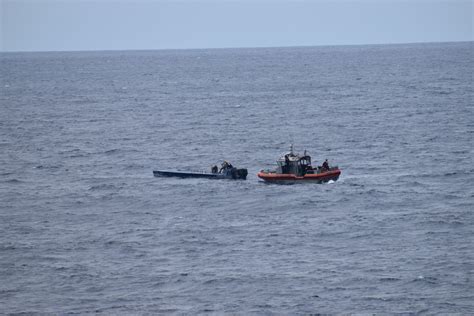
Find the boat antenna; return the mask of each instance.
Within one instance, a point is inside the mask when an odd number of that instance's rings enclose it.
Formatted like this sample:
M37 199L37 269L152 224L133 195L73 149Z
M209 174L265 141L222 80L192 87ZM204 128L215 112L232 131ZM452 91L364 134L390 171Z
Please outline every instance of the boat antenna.
M293 133L291 132L289 133L290 139L290 153L293 154L293 146L294 140Z

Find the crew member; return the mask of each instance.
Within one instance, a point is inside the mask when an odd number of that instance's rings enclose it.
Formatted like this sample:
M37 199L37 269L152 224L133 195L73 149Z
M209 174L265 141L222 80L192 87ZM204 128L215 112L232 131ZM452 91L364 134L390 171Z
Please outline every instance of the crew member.
M224 170L233 168L233 167L229 162L225 161L222 164L220 169L219 172L222 172Z
M329 170L329 166L327 158L323 163L322 165L323 169L328 170Z
M212 174L213 173L217 173L218 172L218 168L215 164L211 169Z

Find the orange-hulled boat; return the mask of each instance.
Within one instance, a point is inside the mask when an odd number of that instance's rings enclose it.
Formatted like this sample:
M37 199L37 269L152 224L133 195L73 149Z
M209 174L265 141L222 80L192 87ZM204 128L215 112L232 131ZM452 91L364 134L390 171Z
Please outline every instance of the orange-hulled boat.
M303 155L295 154L293 151L293 146L291 146L289 152L280 157L277 161L277 170L262 170L256 175L260 178L268 182L285 184L289 183L304 182L313 182L322 183L330 181L330 180L335 181L339 178L341 171L337 166L330 167L326 161L322 166L312 167L311 162L311 158L305 151Z

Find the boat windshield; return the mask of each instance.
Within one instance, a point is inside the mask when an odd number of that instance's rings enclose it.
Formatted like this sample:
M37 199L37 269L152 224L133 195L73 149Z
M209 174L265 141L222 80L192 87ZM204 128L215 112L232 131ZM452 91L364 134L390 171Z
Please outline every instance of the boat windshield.
M300 160L300 164L304 165L308 165L311 163L309 161L304 158Z

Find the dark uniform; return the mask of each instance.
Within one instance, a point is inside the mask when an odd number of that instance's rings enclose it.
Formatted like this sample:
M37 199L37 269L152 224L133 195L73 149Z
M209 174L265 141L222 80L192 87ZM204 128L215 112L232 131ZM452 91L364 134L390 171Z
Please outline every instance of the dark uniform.
M322 165L323 169L328 170L329 170L329 166L327 158L323 163Z
M227 169L231 169L233 168L232 164L228 163L230 162L224 161L222 164L220 169L219 172L223 172L222 171Z

